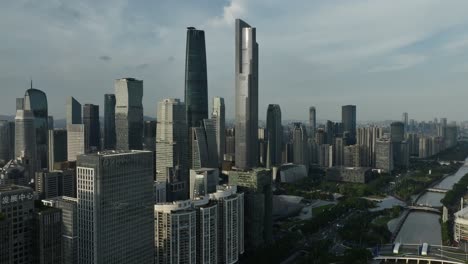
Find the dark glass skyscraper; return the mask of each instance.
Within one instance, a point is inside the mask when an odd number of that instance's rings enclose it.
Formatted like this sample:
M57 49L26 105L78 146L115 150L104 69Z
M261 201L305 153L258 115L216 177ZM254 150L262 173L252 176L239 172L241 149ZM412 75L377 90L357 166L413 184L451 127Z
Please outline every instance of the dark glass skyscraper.
M66 105L66 119L67 125L72 124L82 124L82 108L80 103L74 98L70 96L70 97L67 98Z
M85 147L87 152L91 151L95 151L100 149L100 134L99 111L99 106L91 104L85 104L83 108L83 122L85 130Z
M37 157L39 164L37 164L37 168L47 168L48 164L48 106L46 94L42 91L37 89L32 88L32 83L31 88L26 90L24 100L24 109L32 111L34 118L34 124L36 135L36 143Z
M132 78L124 78L115 80L115 88L116 102L115 113L116 149L121 150L141 150L143 143L143 107L142 103L143 91L143 81Z
M116 140L115 121L115 111L116 99L114 94L105 94L104 97L104 149L115 149Z
M342 106L342 123L344 136L346 140L345 143L347 145L352 145L356 144L356 106L354 105L344 105L346 106Z
M279 105L275 104L269 104L267 111L267 135L266 137L268 141L267 167L280 165L282 160L282 144L283 130L281 122L281 110Z
M208 119L208 102L207 79L206 51L205 44L205 36L203 30L198 30L193 27L187 28L186 53L185 84L185 100L187 120L188 127L197 127L201 126L203 119Z
M252 27L240 19L236 19L235 30L235 101L236 120L235 123L235 163L236 167L243 170L252 168L258 166L258 44L256 41L256 28Z

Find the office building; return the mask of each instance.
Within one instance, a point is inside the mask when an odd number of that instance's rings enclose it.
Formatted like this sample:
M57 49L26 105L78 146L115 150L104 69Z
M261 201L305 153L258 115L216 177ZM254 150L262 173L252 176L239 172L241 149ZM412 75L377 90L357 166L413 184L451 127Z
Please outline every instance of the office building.
M216 192L216 188L218 184L219 180L219 170L215 168L203 168L199 169L190 169L190 199L194 199L198 197L204 196L208 196L208 194Z
M74 197L76 192L76 178L74 170L65 170L63 171L59 170L54 171L40 171L36 172L35 177L35 190L39 195L40 199L45 199L57 197L62 196Z
M83 124L70 124L72 125L67 125L67 160L70 161L75 161L77 160L77 156L86 153L85 146L85 128Z
M345 140L345 145L352 145L356 144L356 106L354 105L344 105L346 106L342 106L342 118L343 134L347 133L348 137L346 138L344 134Z
M190 168L194 169L198 169L204 167L215 168L218 166L218 162L217 157L218 157L216 141L216 134L214 121L209 119L203 119L202 122L202 126L198 127L190 127L191 138L190 149L191 151L189 159L190 164Z
M165 203L167 200L167 186L166 182L162 182L154 181L153 185L154 199L154 203Z
M307 171L308 170L309 164L309 155L308 145L307 143L308 139L307 135L306 128L302 123L294 123L293 134L293 158L294 164L300 164L306 166Z
M77 217L77 199L70 197L62 196L44 200L41 200L43 204L50 207L54 207L60 209L62 213L62 235L61 239L62 243L62 256L63 264L78 264L78 248Z
M334 155L333 160L334 166L342 166L344 163L344 149L343 138L339 137L337 137L334 139L333 152Z
M362 150L361 161L363 166L375 167L375 147L377 139L383 137L383 127L369 126L371 127L361 127L357 129L357 144L361 146Z
M245 206L244 210L245 214L245 247L252 250L263 245L271 243L273 241L272 234L273 220L272 215L272 176L270 170L260 168L256 168L248 171L229 171L229 185L237 185L239 191L244 192Z
M375 146L375 168L380 169L387 172L391 172L392 171L394 167L393 158L393 150L391 140L388 138L381 138L376 141Z
M28 110L17 110L15 121L15 158L21 158L23 162L23 166L28 171L26 176L28 181L32 178L36 169L39 168L37 163L39 162L36 149L37 145L35 125L34 126L35 120L32 111Z
M116 149L121 150L142 150L143 126L143 108L142 104L143 90L143 81L132 78L123 78L115 80L115 96L116 100L115 109L115 120L116 142Z
M178 99L165 99L158 103L156 143L156 181L168 183L167 187L168 201L188 199L189 162L189 158L187 137L188 133L185 112L185 104Z
M152 153L148 151L133 151L115 151L99 152L94 154L80 155L77 161L77 200L79 249L78 263L153 263L154 257L154 246L153 189L153 161Z
M86 142L85 148L87 153L91 152L95 152L100 150L100 133L99 110L99 106L91 104L85 104L83 107L83 121L85 132L85 144Z
M156 150L156 128L157 124L156 121L146 121L144 122L143 139L143 149L149 151L155 152Z
M406 112L405 111L402 115L402 121L404 125L404 131L407 132L408 130L409 123L408 122L408 113Z
M0 212L0 263L4 263L7 264L12 263L13 249L12 251L13 246L12 239L12 224L10 219L7 219L5 215Z
M394 122L392 123L391 124L391 134L390 132L392 142L402 142L405 138L405 132L404 127L405 127L403 122Z
M458 136L458 129L456 125L447 125L445 129L445 144L446 148L450 148L455 146L457 144Z
M24 110L24 97L20 98L16 98L16 110Z
M257 131L258 127L258 44L256 41L256 29L252 27L240 19L236 19L235 24L235 93L236 100L235 115L235 164L238 169L247 169L256 167L258 162L258 135Z
M31 83L31 88L26 90L24 98L24 110L32 112L34 119L35 136L36 144L37 159L36 168L47 168L48 164L47 160L48 158L48 106L46 94L42 91L37 89L32 88L32 81Z
M216 138L217 152L218 156L217 158L219 164L219 168L224 158L224 154L226 153L226 138L225 115L225 109L224 98L220 97L213 97L213 104L212 121L213 119L215 124Z
M68 156L67 147L67 131L64 129L54 129L49 131L48 138L49 143L48 152L49 156L48 160L49 162L48 169L53 170L57 167L59 167L54 164L61 163L67 161L67 154Z
M372 169L367 167L350 167L340 166L336 166L331 168L327 169L326 176L327 181L345 182L356 183L367 183L371 179L372 175Z
M282 183L293 183L298 181L308 176L308 173L305 166L303 165L299 165L288 163L289 164L284 164L279 167L279 171L277 175L275 180L278 182L278 181Z
M116 138L115 115L115 111L116 99L114 94L105 94L104 97L104 149L109 150L115 149L116 142Z
M80 103L74 98L70 96L71 97L67 97L66 106L66 123L67 125L78 124L82 124L82 108Z
M204 30L198 30L193 27L187 27L186 51L185 74L185 102L187 126L190 127L201 127L203 119L208 119L208 96L207 73L205 38Z
M197 216L196 211L192 207L192 202L188 200L169 203L158 204L154 205L154 236L156 256L155 264L184 263L196 263L197 255Z
M281 113L280 105L274 104L269 104L267 111L267 130L266 128L267 136L266 135L267 143L267 168L270 168L272 166L277 166L281 165L282 161L282 154L283 132Z
M9 128L9 132L11 136L10 137L9 145L10 155L10 159L15 159L15 125L15 121L10 121L8 122Z
M43 205L39 207L36 207L33 216L31 226L32 224L32 263L43 264L63 264L62 253L62 211L59 209Z
M34 208L34 200L33 191L31 188L14 185L0 185L0 214L1 214L8 219L11 220L12 226L11 230L12 234L12 240L11 249L13 253L11 263L24 264L32 263L32 244L31 229L29 227L32 219Z
M333 150L333 146L328 144L323 144L318 146L318 160L319 166L326 168L328 167L332 167L333 165L333 156L334 158Z
M351 145L349 146L345 146L344 149L344 160L343 165L346 167L360 167L361 165L361 158L360 160L361 154L361 149L360 145Z
M14 152L14 148L13 150L10 145L11 140L12 136L14 139L14 134L11 134L11 131L9 126L9 122L6 120L0 120L0 165L2 165L9 161L11 159L12 153L10 152Z
M316 108L312 106L309 109L309 137L313 139L315 139L316 123Z

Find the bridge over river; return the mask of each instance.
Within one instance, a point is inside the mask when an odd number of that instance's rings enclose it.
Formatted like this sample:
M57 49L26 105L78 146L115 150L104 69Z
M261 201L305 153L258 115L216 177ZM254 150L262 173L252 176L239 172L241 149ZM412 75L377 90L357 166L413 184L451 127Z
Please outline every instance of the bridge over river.
M391 263L431 263L464 264L468 259L468 254L458 248L438 245L429 245L427 255L421 255L421 249L422 245L418 244L401 244L399 248L398 253L394 253L394 245L391 244L387 245L383 245L374 253L374 259Z

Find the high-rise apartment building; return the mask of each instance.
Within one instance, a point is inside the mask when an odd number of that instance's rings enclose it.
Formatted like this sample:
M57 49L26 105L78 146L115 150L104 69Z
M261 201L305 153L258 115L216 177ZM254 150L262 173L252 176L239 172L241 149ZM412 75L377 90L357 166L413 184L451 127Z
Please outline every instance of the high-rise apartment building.
M356 144L357 145L353 145L345 146L344 149L344 160L343 165L347 167L360 167L361 165L361 155L362 151L361 150L361 146Z
M11 230L12 232L11 248L13 253L12 256L12 263L23 264L28 264L32 263L32 240L30 226L33 215L34 207L34 200L33 191L31 188L13 185L0 185L0 214L1 214L8 219L11 220L12 226Z
M226 153L226 140L225 113L225 109L224 98L218 97L213 97L213 104L212 119L214 120L216 136L217 153L218 155L217 160L218 158L219 168L224 158L224 154Z
M77 191L79 252L78 263L153 263L154 257L153 186L153 157L150 151L109 151L79 156L77 162Z
M218 263L218 244L219 242L218 237L220 229L218 226L218 206L216 202L210 200L208 195L203 197L199 197L193 201L192 199L193 206L196 211L197 235L197 251L197 263Z
M185 74L185 102L187 126L190 127L201 127L203 119L208 119L208 98L207 69L206 58L205 35L203 30L198 30L193 27L187 27L186 51Z
M362 153L361 157L362 165L368 167L375 167L375 147L377 139L383 137L383 127L369 126L371 127L361 127L357 129L357 144L362 147Z
M343 132L346 146L347 145L351 145L356 144L356 106L354 105L344 105L346 106L342 106L342 118ZM345 137L347 133L348 137Z
M67 97L66 106L66 123L67 125L76 124L82 124L82 108L80 103L74 98L70 96L71 97Z
M78 155L84 154L86 153L85 144L86 146L85 137L85 128L83 124L70 124L68 125L67 126L67 160L70 161L76 161Z
M235 109L236 113L235 118L235 164L238 169L248 169L256 167L258 163L258 135L257 131L258 127L258 44L256 41L256 28L252 27L240 19L236 19L235 24L235 90L236 101Z
M391 172L392 171L394 167L393 158L393 150L391 140L387 138L381 138L376 141L375 146L375 168L380 169L381 169L387 172Z
M47 206L54 207L60 209L62 213L62 238L61 236L63 253L62 256L63 264L78 264L78 248L77 217L77 199L70 197L62 196L44 200L41 201Z
M176 200L187 199L188 195L188 170L189 166L188 159L188 150L187 137L188 133L185 112L185 105L178 99L165 99L158 103L156 145L156 180L159 182L167 182L167 192L169 201Z
M24 98L24 110L28 110L31 111L34 117L35 139L36 140L37 164L36 163L37 168L47 168L48 164L47 160L48 158L48 106L46 94L42 91L37 89L32 88L32 82L31 84L31 88L26 90Z
M267 111L267 128L266 130L267 134L266 138L267 142L267 158L266 167L269 168L272 166L277 166L281 165L282 159L283 128L282 125L281 110L279 105L275 104L269 104Z
M105 94L104 97L104 149L109 150L115 149L116 142L116 138L115 115L115 111L116 99L114 94Z
M143 90L143 81L132 78L124 78L115 80L115 96L116 100L115 109L115 120L116 142L116 149L121 150L142 150L143 128L143 108L142 104Z
M99 110L99 106L91 104L85 104L83 107L83 121L85 132L85 140L86 144L85 148L87 152L94 152L100 150L100 131Z

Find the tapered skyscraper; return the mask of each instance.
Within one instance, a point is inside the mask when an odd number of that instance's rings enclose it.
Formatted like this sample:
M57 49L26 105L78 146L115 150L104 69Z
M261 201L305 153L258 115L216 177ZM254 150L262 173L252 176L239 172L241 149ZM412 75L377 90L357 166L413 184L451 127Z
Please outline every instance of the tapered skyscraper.
M132 78L124 78L115 80L115 92L116 100L115 115L116 137L116 149L123 150L142 150L143 128L143 108L142 104L143 90L143 81Z
M267 147L268 151L267 158L267 169L271 166L277 166L281 164L282 156L282 148L283 130L281 122L281 110L279 105L275 104L269 104L267 111L267 139L268 143Z
M193 27L188 27L187 30L185 76L185 103L188 127L200 127L203 120L208 118L208 103L207 80L206 52L205 45L205 36L203 30L198 30Z
M225 150L225 109L224 98L220 97L214 97L213 100L213 105L212 120L213 118L215 124L216 138L217 149L218 157L218 161L220 166L224 158Z
M104 97L104 149L115 149L116 140L115 121L115 111L116 99L114 94L105 94Z
M32 88L32 82L31 85L31 89L26 90L24 98L24 109L32 112L34 117L34 124L36 136L36 147L38 163L36 164L38 168L47 168L48 164L48 106L46 94L42 91L37 89Z
M238 169L249 169L257 166L258 162L258 68L258 44L256 41L256 28L252 27L240 19L236 19L235 36L235 88L236 104L235 109L236 113L235 130L235 164Z

